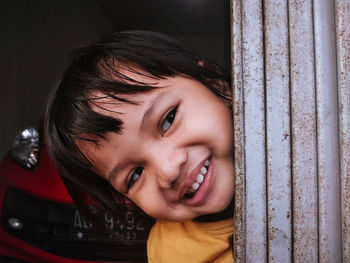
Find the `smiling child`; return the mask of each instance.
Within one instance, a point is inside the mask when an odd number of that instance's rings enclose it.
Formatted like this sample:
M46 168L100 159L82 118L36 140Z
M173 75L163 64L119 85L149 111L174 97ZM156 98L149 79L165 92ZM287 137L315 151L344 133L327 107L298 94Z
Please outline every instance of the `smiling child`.
M47 138L53 158L75 202L87 212L89 200L113 214L124 196L156 221L150 233L147 250L149 262L233 262L232 247L233 224L232 219L232 202L234 191L233 140L229 77L218 67L193 53L177 40L159 33L144 31L129 31L113 34L98 42L74 52L70 63L49 104L46 119Z

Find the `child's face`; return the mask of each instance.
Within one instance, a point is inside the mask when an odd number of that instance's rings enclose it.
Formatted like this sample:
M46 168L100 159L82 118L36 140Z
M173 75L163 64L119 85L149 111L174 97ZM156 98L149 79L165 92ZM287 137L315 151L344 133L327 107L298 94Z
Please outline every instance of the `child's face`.
M212 92L199 82L188 78L177 76L158 81L159 89L154 89L145 93L133 94L124 96L140 103L136 105L118 102L112 99L103 99L99 101L101 108L94 107L95 111L103 114L120 118L124 123L122 134L110 133L106 135L107 140L101 140L99 148L89 143L79 145L92 162L96 172L108 180L115 189L130 199L147 214L154 218L175 221L182 221L192 219L202 215L220 212L228 206L233 197L234 181L232 123L230 108L216 96ZM132 76L142 81L155 82L145 77Z

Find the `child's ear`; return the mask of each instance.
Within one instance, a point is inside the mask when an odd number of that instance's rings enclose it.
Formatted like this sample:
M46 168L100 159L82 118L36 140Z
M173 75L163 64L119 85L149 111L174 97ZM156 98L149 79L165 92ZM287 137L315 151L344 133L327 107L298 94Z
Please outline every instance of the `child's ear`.
M198 65L202 67L204 67L205 62L203 61L205 60L201 60L197 62Z
M223 95L230 101L231 101L232 96L232 92L230 87L228 83L226 81L219 79L210 79L209 81L213 87L217 90ZM214 68L206 63L205 60L200 60L199 62L198 60L198 65L202 67L206 67L212 70L216 70ZM230 104L227 106L231 106L231 103L227 103L229 102L226 100L224 100L225 105L226 104Z

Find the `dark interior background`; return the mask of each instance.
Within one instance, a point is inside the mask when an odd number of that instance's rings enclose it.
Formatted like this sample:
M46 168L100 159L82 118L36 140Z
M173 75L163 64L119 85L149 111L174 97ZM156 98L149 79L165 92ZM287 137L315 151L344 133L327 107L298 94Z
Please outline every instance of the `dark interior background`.
M70 50L91 42L110 32L131 29L161 30L183 38L192 48L230 71L230 0L59 0L0 0L0 105L0 159L4 156L10 147L15 134L18 130L38 121L43 115L47 98L50 92L57 83L64 68L67 55Z

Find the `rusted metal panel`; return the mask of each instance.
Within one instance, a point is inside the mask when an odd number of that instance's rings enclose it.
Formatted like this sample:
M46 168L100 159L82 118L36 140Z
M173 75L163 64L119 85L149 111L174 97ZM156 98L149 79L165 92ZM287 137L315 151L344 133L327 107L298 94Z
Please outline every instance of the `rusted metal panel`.
M336 11L336 28L337 50L337 71L339 111L339 117L340 163L341 185L341 199L342 221L342 238L343 262L350 262L350 2L347 0L338 0L335 7Z
M265 26L265 43L266 105L267 168L268 228L268 262L283 262L287 263L292 261L292 241L291 208L291 169L290 146L290 113L289 64L288 27L288 5L287 1L266 0L264 4Z
M317 219L318 215L317 204L317 154L316 131L316 113L314 67L313 23L312 16L312 1L308 0L290 0L289 5L290 58L291 96L292 141L293 205L293 253L295 262L318 262L318 223Z
M319 262L341 262L341 223L340 198L339 148L338 115L336 68L335 27L334 1L314 1L313 9L314 15L315 66L316 85L317 117L318 182L319 232Z
M232 0L232 57L235 151L236 191L235 224L235 262L342 262L350 262L350 0L331 1L293 0Z
M267 257L266 252L266 178L265 153L265 125L264 84L264 68L263 29L262 6L261 1L251 0L241 1L242 5L241 13L242 17L242 40L243 76L244 116L245 150L245 157L246 203L246 262L265 262Z
M236 262L266 262L266 180L265 152L264 75L262 8L261 1L246 0L244 1L234 1L232 5L233 20L232 24L233 42L233 66L234 100L236 170L237 175L236 188L236 220L244 220L243 224L237 223L235 240ZM237 124L237 120L242 122ZM240 52L240 55L235 52Z
M245 176L244 125L244 118L243 114L244 110L243 95L243 72L241 26L241 1L231 1L231 19L232 51L231 55L232 67L233 101L234 142L235 146L234 148L235 166L235 197L234 220L234 252L235 262L245 262L245 223L246 219L245 214Z

